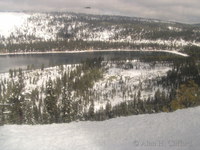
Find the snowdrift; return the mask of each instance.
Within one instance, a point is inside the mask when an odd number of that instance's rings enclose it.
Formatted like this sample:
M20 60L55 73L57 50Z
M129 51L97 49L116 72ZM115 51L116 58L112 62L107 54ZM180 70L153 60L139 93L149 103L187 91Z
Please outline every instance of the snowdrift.
M119 150L169 150L198 150L200 147L200 107L175 111L172 113L163 113L147 115L142 115L126 117L117 118L101 122L75 122L68 124L35 125L34 126L28 125L6 125L0 127L0 149L3 150L70 150Z

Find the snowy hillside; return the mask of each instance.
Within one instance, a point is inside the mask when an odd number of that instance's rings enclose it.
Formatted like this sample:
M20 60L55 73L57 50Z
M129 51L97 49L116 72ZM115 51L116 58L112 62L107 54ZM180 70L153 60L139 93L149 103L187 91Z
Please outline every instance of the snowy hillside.
M23 125L19 126L15 125L6 125L0 127L0 150L68 150L106 150L155 150L198 150L200 146L199 140L200 136L200 107L195 108L181 110L171 113L162 113L150 115L141 115L114 119L101 122L75 122L68 124L37 125L33 126Z
M113 106L120 104L122 102L131 101L136 95L137 97L139 90L141 94L140 99L142 100L146 100L149 98L153 98L157 90L163 91L162 87L155 86L154 83L158 80L166 75L168 71L172 69L170 63L158 63L154 64L150 63L144 63L137 60L128 60L124 61L109 61L103 63L106 70L103 75L102 79L95 83L93 87L89 89L91 99L94 99L94 107L96 112L102 108L106 109L105 108L108 102ZM44 70L39 69L33 70L23 71L23 77L25 85L24 89L22 93L27 99L27 100L31 101L31 98L26 95L30 95L34 90L44 91L37 97L41 100L38 102L36 102L37 108L39 105L44 100L45 96L45 90L42 90L45 88L48 81L50 79L55 82L59 79L62 79L63 72L68 72L68 74L78 69L75 67L81 65L79 64L76 65L66 65L47 68L43 69ZM7 87L9 82L16 81L14 82L19 82L18 76L11 77L11 73L2 73L0 76L0 83L6 83L3 87ZM75 102L82 98L82 96L76 96L77 91L73 91L72 96ZM89 108L90 103L86 103L86 108Z
M178 23L160 21L156 20L115 16L107 16L93 15L69 13L40 13L26 12L20 13L12 12L0 12L0 19L3 20L0 24L0 49L2 52L13 51L17 52L21 50L26 51L42 51L44 48L50 50L54 49L61 50L71 49L68 42L61 46L60 41L67 41L67 42L80 40L85 41L94 42L127 43L119 48L129 47L131 46L128 44L137 45L143 45L140 49L152 49L156 47L169 49L173 48L179 50L184 46L191 44L199 46L200 42L199 35L200 31L200 27L195 25L189 25ZM93 44L85 49L93 48L97 43L91 43ZM83 44L79 49L83 50L85 48ZM102 45L98 45L97 48L102 49ZM110 48L116 49L116 47L111 46ZM73 50L77 50L76 46ZM48 43L42 43L44 42L50 42ZM32 43L38 43L35 45ZM106 46L108 43L104 43ZM120 46L118 45L117 50ZM27 44L29 45L22 45Z
M13 33L20 28L25 24L26 24L28 19L30 16L30 15L22 13L0 13L0 21L1 19L0 26L0 35L5 37L6 38L7 38Z
M167 72L172 69L170 65L171 64L161 64L157 63L157 64L152 66L152 64L144 63L141 62L136 60L128 61L128 60L125 62L109 62L106 67L107 67L107 70L105 74L104 73L104 78L97 82L95 84L93 88L96 92L98 96L98 97L95 98L97 102L95 103L96 105L96 110L98 110L102 107L106 108L105 107L107 102L110 102L113 107L121 102L132 100L134 96L136 96L140 90L141 97L140 95L140 100L147 100L148 98L152 98L155 94L155 93L159 88L161 92L162 91L162 87L154 86L154 82L162 77L166 76Z

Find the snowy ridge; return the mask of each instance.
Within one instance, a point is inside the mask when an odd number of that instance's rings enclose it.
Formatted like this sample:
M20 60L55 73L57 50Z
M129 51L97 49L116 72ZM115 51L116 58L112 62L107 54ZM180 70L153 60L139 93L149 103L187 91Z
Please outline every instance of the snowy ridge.
M64 150L68 149L79 150L112 150L110 149L119 150L170 150L198 150L200 146L199 140L200 136L200 107L196 107L177 111L172 113L163 113L148 115L142 115L118 118L100 122L75 122L68 124L37 125L33 126L27 125L6 125L0 127L0 144L2 150Z
M5 21L0 22L0 44L6 45L10 43L14 44L18 43L31 43L43 41L70 40L98 41L113 42L127 42L137 44L157 44L161 45L174 46L178 48L190 44L200 46L199 38L198 36L200 29L182 24L178 24L170 22L165 22L148 19L133 18L129 18L117 16L94 16L85 14L65 13L15 13L17 12L10 13L4 12L0 12L0 19ZM148 24L151 24L152 28L149 28ZM188 35L184 32L189 31ZM161 36L164 32L165 36ZM185 38L189 36L190 38Z

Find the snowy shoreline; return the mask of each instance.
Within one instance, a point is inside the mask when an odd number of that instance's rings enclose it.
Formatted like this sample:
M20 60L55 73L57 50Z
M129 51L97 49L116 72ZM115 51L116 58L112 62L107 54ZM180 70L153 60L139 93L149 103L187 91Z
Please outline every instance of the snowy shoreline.
M127 52L161 52L170 53L185 57L186 57L190 56L184 53L179 52L175 50L127 50L123 49L125 50L121 49L118 50L114 49L110 49L108 50L86 50L70 51L54 51L38 52L25 52L9 53L0 53L0 56L16 55L24 55L39 54L55 54L70 53L70 54L77 53L86 53L101 52L124 52L122 51Z

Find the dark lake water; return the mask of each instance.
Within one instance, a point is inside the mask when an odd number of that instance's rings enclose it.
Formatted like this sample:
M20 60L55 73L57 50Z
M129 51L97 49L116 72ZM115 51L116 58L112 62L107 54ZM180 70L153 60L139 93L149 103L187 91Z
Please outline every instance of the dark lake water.
M0 56L0 73L7 72L11 69L17 69L19 68L26 69L28 65L34 65L34 68L41 68L42 64L45 67L60 65L65 64L72 64L79 63L89 58L103 57L105 59L103 60L122 59L134 59L140 57L138 56L147 55L158 55L165 54L162 52L156 52L128 51L104 51L106 52L99 51L101 52L95 51L97 52L90 52L70 53L55 53L35 54L28 54L8 55Z

